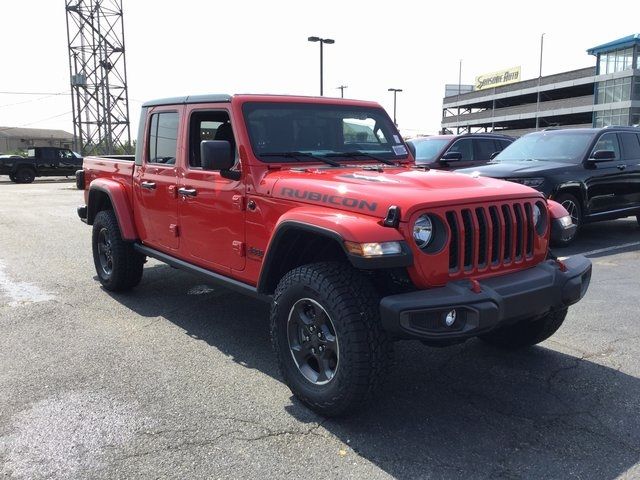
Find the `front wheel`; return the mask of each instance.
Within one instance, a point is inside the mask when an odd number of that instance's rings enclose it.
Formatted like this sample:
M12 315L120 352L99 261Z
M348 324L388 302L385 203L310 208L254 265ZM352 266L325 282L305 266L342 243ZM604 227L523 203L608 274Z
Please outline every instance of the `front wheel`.
M566 246L573 242L576 238L582 222L582 208L580 202L575 196L568 194L559 194L554 200L565 208L571 217L572 223L577 226L574 235L563 239L554 239L553 243L555 246L562 247Z
M96 215L93 226L92 242L94 263L99 280L105 289L112 291L123 291L132 288L138 284L142 278L145 256L135 251L132 244L122 239L117 219L113 210L102 210Z
M284 380L296 397L309 408L324 416L340 416L362 407L371 397L383 380L392 360L392 343L381 329L378 308L379 299L371 283L359 272L348 265L331 262L306 265L292 270L283 277L276 290L271 311L271 330L272 342Z
M530 319L522 320L515 324L499 328L480 336L482 340L496 347L512 350L532 346L541 342L552 336L560 327L564 321L568 310L565 308L560 310L550 311L542 317L534 320Z

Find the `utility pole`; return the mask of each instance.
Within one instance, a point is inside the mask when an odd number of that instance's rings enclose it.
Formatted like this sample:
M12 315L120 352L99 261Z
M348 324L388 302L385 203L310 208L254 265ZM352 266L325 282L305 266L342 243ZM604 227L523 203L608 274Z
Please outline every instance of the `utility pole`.
M545 33L542 33L540 40L539 70L538 83L537 92L536 115L536 132L539 128L539 109L541 94L540 90L541 84L542 69L543 53L544 37Z
M344 98L344 89L348 88L348 86L344 85L340 85L342 86L337 87L337 89L341 90L341 98Z
M396 112L397 98L397 93L403 91L402 89L390 88L387 90L393 92L394 101L393 112L393 121L397 128Z

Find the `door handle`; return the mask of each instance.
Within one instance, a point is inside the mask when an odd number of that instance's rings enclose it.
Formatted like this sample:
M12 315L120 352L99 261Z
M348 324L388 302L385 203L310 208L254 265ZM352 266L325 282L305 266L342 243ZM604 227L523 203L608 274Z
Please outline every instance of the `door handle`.
M194 197L197 195L197 190L192 188L186 188L182 187L178 189L178 194L185 196L189 196Z
M141 183L141 187L150 190L152 190L156 188L156 186L155 182L143 181Z
M621 165L617 165L617 168L620 170L624 170L626 169L626 165L624 164L619 164Z

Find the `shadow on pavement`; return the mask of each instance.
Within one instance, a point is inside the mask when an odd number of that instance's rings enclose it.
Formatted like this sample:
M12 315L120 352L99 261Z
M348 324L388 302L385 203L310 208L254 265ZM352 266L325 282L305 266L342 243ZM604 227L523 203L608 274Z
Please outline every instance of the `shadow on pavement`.
M629 217L627 218L600 222L584 225L580 230L577 238L573 244L563 248L552 248L554 254L561 257L587 253L598 250L640 241L640 227L635 217ZM626 251L640 250L640 246L636 245L625 249L618 249L596 254L592 256L605 256Z
M640 379L582 358L539 347L516 353L504 353L473 340L465 344L444 349L427 348L414 341L396 344L396 364L388 383L371 407L351 419L323 420L296 403L285 408L300 422L322 422L323 427L350 446L359 455L396 478L567 478L615 479L640 461ZM162 265L146 267L143 282L132 295L111 294L116 299L143 317L165 317L191 337L202 341L228 355L240 364L280 380L268 337L268 305L218 287L211 292L195 295L198 280L187 274Z

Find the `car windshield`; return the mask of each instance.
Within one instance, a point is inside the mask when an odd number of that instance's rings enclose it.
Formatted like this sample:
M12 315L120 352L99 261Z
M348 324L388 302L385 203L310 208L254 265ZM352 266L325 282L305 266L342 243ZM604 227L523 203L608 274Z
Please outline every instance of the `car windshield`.
M442 149L450 142L450 139L435 138L428 138L409 141L415 146L416 152L416 162L429 162L434 160Z
M304 103L248 102L242 107L253 151L256 156L265 162L318 162L319 156L336 162L351 161L378 161L385 162L408 159L408 152L397 130L384 110L378 108L338 105Z
M593 137L593 133L587 132L552 132L544 132L532 133L518 139L495 157L494 162L514 162L538 160L539 161L556 161L574 163L579 163L582 159Z

